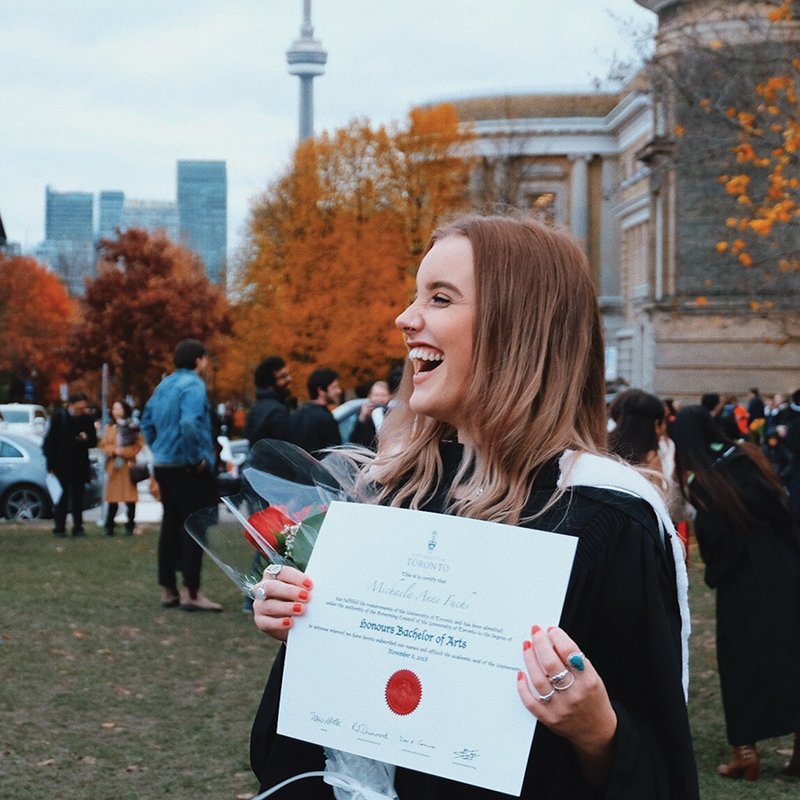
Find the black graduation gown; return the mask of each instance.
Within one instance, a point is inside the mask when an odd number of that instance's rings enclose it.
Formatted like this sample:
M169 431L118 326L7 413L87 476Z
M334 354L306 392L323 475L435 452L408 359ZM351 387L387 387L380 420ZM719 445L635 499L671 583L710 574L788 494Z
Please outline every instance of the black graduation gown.
M661 541L655 516L646 502L622 493L581 487L568 492L553 508L529 526L580 537L560 624L589 657L604 680L619 720L609 783L599 792L586 784L571 744L542 725L537 725L521 796L527 800L581 800L590 798L614 798L618 800L694 800L699 797L689 724L681 683L680 622L672 557ZM251 739L251 764L264 789L301 772L324 768L322 748L276 735L276 727L284 648L275 660L253 727ZM394 784L401 800L499 800L509 796L398 767ZM294 783L275 795L278 800L332 800L332 790L316 778ZM539 510L554 493L559 467L554 461L536 478L526 512ZM445 476L439 485L447 487L461 458L459 445L444 445ZM441 511L446 491L442 488L426 506L426 510ZM479 720L480 724L502 724L502 720Z
M698 510L694 530L705 566L706 584L716 589L717 631L717 657L728 740L733 745L748 744L800 730L800 691L795 670L800 661L800 545L785 493L770 483L747 455L737 447L729 450L713 467L735 486L746 507L752 512L758 524L746 532L732 529L721 510L694 481L691 485L693 503Z
M314 402L307 402L289 417L287 440L310 453L315 453L334 446L342 444L339 429L333 414L324 406Z

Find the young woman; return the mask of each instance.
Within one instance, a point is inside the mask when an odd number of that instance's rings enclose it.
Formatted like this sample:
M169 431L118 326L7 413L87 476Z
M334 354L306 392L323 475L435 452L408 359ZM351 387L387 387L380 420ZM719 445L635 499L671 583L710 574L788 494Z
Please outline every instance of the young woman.
M670 430L676 447L678 473L684 493L696 509L695 532L705 567L705 582L716 591L717 631L717 656L728 741L734 748L730 762L717 768L722 777L755 780L761 771L756 741L795 732L794 752L786 769L787 774L800 776L800 690L793 669L774 666L800 664L800 535L789 508L787 496L773 470L754 444L733 442L722 434L707 410L701 406L690 406L679 412Z
M629 468L602 456L605 439L603 344L599 314L584 254L569 237L532 221L470 216L437 231L418 271L416 300L396 318L408 349L408 363L396 404L383 425L377 455L363 456L361 483L373 487L377 502L549 530L580 539L560 626L543 631L532 618L531 637L519 645L522 669L516 678L520 701L538 720L521 796L528 799L635 798L698 798L698 790L682 683L681 602L675 581L683 559L672 550L672 536L661 533L653 506L630 491L632 485L651 495L662 519L666 514L652 486ZM322 749L275 734L284 654L277 658L252 730L251 762L264 788L305 770L322 769ZM283 641L295 616L312 600L311 578L286 566L276 576L264 574L265 599L254 604L256 626ZM398 767L394 785L401 800L489 799L507 796ZM309 781L291 785L276 797L331 798L330 787ZM566 691L552 691L564 669L575 678ZM625 492L592 485L601 482L628 486ZM502 613L503 587L497 587L498 613ZM575 667L569 656L582 652L584 659ZM480 720L481 724L502 725L502 719Z
M132 410L125 401L116 401L111 408L112 420L104 432L99 446L106 457L106 466L107 480L104 499L107 504L107 513L105 523L105 536L114 536L115 519L120 503L125 503L127 511L126 534L132 535L135 528L135 508L138 501L138 492L130 477L130 469L143 446L143 439L139 427L132 419Z
M665 421L666 407L658 397L638 389L628 389L617 396L611 404L610 412L617 423L609 436L609 448L618 455L633 464L648 467L660 473L664 472L660 454L660 441L666 434L666 425Z

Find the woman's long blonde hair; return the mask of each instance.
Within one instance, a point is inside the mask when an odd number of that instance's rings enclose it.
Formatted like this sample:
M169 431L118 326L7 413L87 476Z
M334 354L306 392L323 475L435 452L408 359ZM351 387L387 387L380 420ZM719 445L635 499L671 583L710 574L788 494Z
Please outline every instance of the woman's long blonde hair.
M471 441L467 445L448 499L450 512L476 518L517 523L527 502L532 477L544 463L568 448L591 452L605 450L604 351L600 317L585 255L572 237L530 219L469 215L435 231L427 249L446 236L466 236L473 250L476 295L472 378L463 396L463 406L469 410ZM380 487L379 501L419 508L433 493L441 474L440 441L456 438L451 425L413 412L408 403L411 392L411 369L407 364L396 402L381 431L377 455L361 476Z

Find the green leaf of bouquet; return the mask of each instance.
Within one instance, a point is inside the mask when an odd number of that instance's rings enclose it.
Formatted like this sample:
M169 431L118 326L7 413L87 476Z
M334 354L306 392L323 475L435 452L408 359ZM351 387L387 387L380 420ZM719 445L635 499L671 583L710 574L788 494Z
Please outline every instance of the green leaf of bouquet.
M297 567L302 570L306 568L309 560L321 526L325 515L324 513L318 513L305 518L301 523L292 547L292 559Z

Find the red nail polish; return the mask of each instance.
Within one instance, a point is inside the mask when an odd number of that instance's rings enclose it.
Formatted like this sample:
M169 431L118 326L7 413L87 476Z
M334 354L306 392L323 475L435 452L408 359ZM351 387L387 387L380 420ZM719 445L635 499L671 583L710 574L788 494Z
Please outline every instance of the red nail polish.
M301 613L303 609L303 605L299 603L297 603L293 605L293 612L296 613Z
M522 671L518 671L517 676L517 680L519 681L523 681L524 679L524 674Z
M312 581L309 579L305 579L302 585L309 589L312 588Z
M291 626L292 622L290 618L284 618L282 621L282 626L287 627Z
M528 640L524 640L522 646L524 651L531 649L532 645L532 643Z
M540 626L536 625L533 625L531 631L533 635L534 635L542 630Z
M309 596L308 592L304 590L300 590L299 594L298 595L299 599L304 601L308 600Z
M547 629L547 631L548 633L552 632L555 628L554 626L549 626Z

